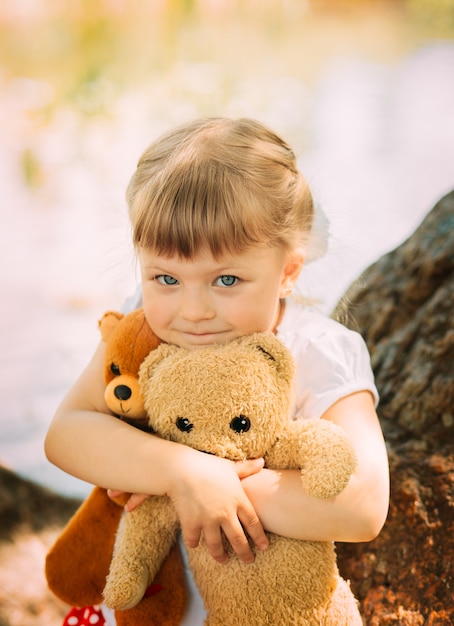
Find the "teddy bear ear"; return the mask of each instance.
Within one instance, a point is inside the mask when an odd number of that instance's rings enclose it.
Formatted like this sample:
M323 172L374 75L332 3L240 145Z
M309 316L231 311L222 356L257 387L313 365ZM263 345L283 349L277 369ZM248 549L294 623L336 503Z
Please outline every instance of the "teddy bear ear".
M293 358L290 352L282 342L270 333L255 333L250 335L242 337L238 340L241 344L249 346L262 354L276 370L280 376L289 382L292 380L295 367Z
M151 375L156 366L172 355L179 351L184 350L184 348L169 344L163 343L149 353L142 363L139 370L139 379L140 381L148 379Z
M124 316L124 314L119 312L113 311L107 311L103 316L98 322L98 326L100 330L102 338L106 343L113 331Z

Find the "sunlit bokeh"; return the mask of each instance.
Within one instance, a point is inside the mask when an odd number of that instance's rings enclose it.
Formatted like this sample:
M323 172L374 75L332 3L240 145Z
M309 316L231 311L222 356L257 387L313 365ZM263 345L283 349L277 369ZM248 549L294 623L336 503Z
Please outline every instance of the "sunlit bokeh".
M167 128L201 115L250 116L269 124L288 139L298 153L300 165L331 222L331 248L325 258L306 268L299 285L300 291L321 300L328 311L355 277L369 264L407 237L439 198L454 187L454 3L450 0L329 1L281 0L2 0L0 7L0 75L1 293L2 397L0 461L64 492L84 493L87 488L47 464L42 449L43 436L59 400L84 365L98 340L97 320L105 309L118 308L138 284L124 203L124 190L141 152L150 141Z

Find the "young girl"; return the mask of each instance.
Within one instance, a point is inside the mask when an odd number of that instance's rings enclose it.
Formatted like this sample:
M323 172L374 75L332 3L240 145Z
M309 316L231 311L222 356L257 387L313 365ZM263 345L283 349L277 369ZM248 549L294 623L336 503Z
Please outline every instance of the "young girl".
M305 495L297 470L276 471L264 469L262 459L233 463L172 442L158 439L111 418L104 401L103 344L98 348L92 360L59 407L46 438L46 452L49 460L70 474L103 487L138 494L167 494L175 504L186 543L194 548L203 534L212 557L222 563L226 558L221 538L222 530L241 560L248 563L254 560L246 535L263 551L268 546L264 529L286 536L307 540L360 542L371 540L380 532L388 509L388 468L386 451L376 411L377 395L366 346L358 334L289 298L306 258L312 254L314 210L309 186L297 168L293 151L281 138L255 120L201 119L172 131L153 143L143 155L129 185L127 195L134 244L141 269L141 297L134 305L143 304L149 325L162 341L194 349L258 331L274 332L292 352L297 365L293 419L324 418L344 427L356 451L359 464L345 491L335 499L317 500ZM183 624L201 626L204 612L195 589ZM130 501L129 510L145 496L136 496Z

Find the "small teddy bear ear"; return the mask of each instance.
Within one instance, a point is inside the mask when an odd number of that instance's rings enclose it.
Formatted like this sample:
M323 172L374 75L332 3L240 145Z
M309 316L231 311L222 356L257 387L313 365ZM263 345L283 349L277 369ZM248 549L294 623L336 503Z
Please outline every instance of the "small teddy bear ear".
M98 322L98 326L100 330L103 341L107 342L112 333L119 323L124 316L124 314L119 312L113 311L107 311Z
M184 348L169 344L163 343L149 353L142 363L139 370L139 380L142 381L148 379L158 364L162 362L170 356L179 351L184 350Z
M293 378L295 366L293 358L290 352L284 344L272 334L268 333L256 333L242 337L237 342L249 346L260 352L270 363L281 377L290 382Z

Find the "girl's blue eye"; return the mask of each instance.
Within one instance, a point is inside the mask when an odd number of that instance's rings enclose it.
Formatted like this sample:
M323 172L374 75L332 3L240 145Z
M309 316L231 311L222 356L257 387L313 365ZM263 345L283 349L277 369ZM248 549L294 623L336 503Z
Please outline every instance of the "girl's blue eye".
M156 276L156 280L162 284L167 285L174 285L178 284L178 280L173 277L169 275L158 275L160 276Z
M238 281L239 280L236 276L230 275L223 275L216 279L215 284L218 286L229 287L235 285Z

